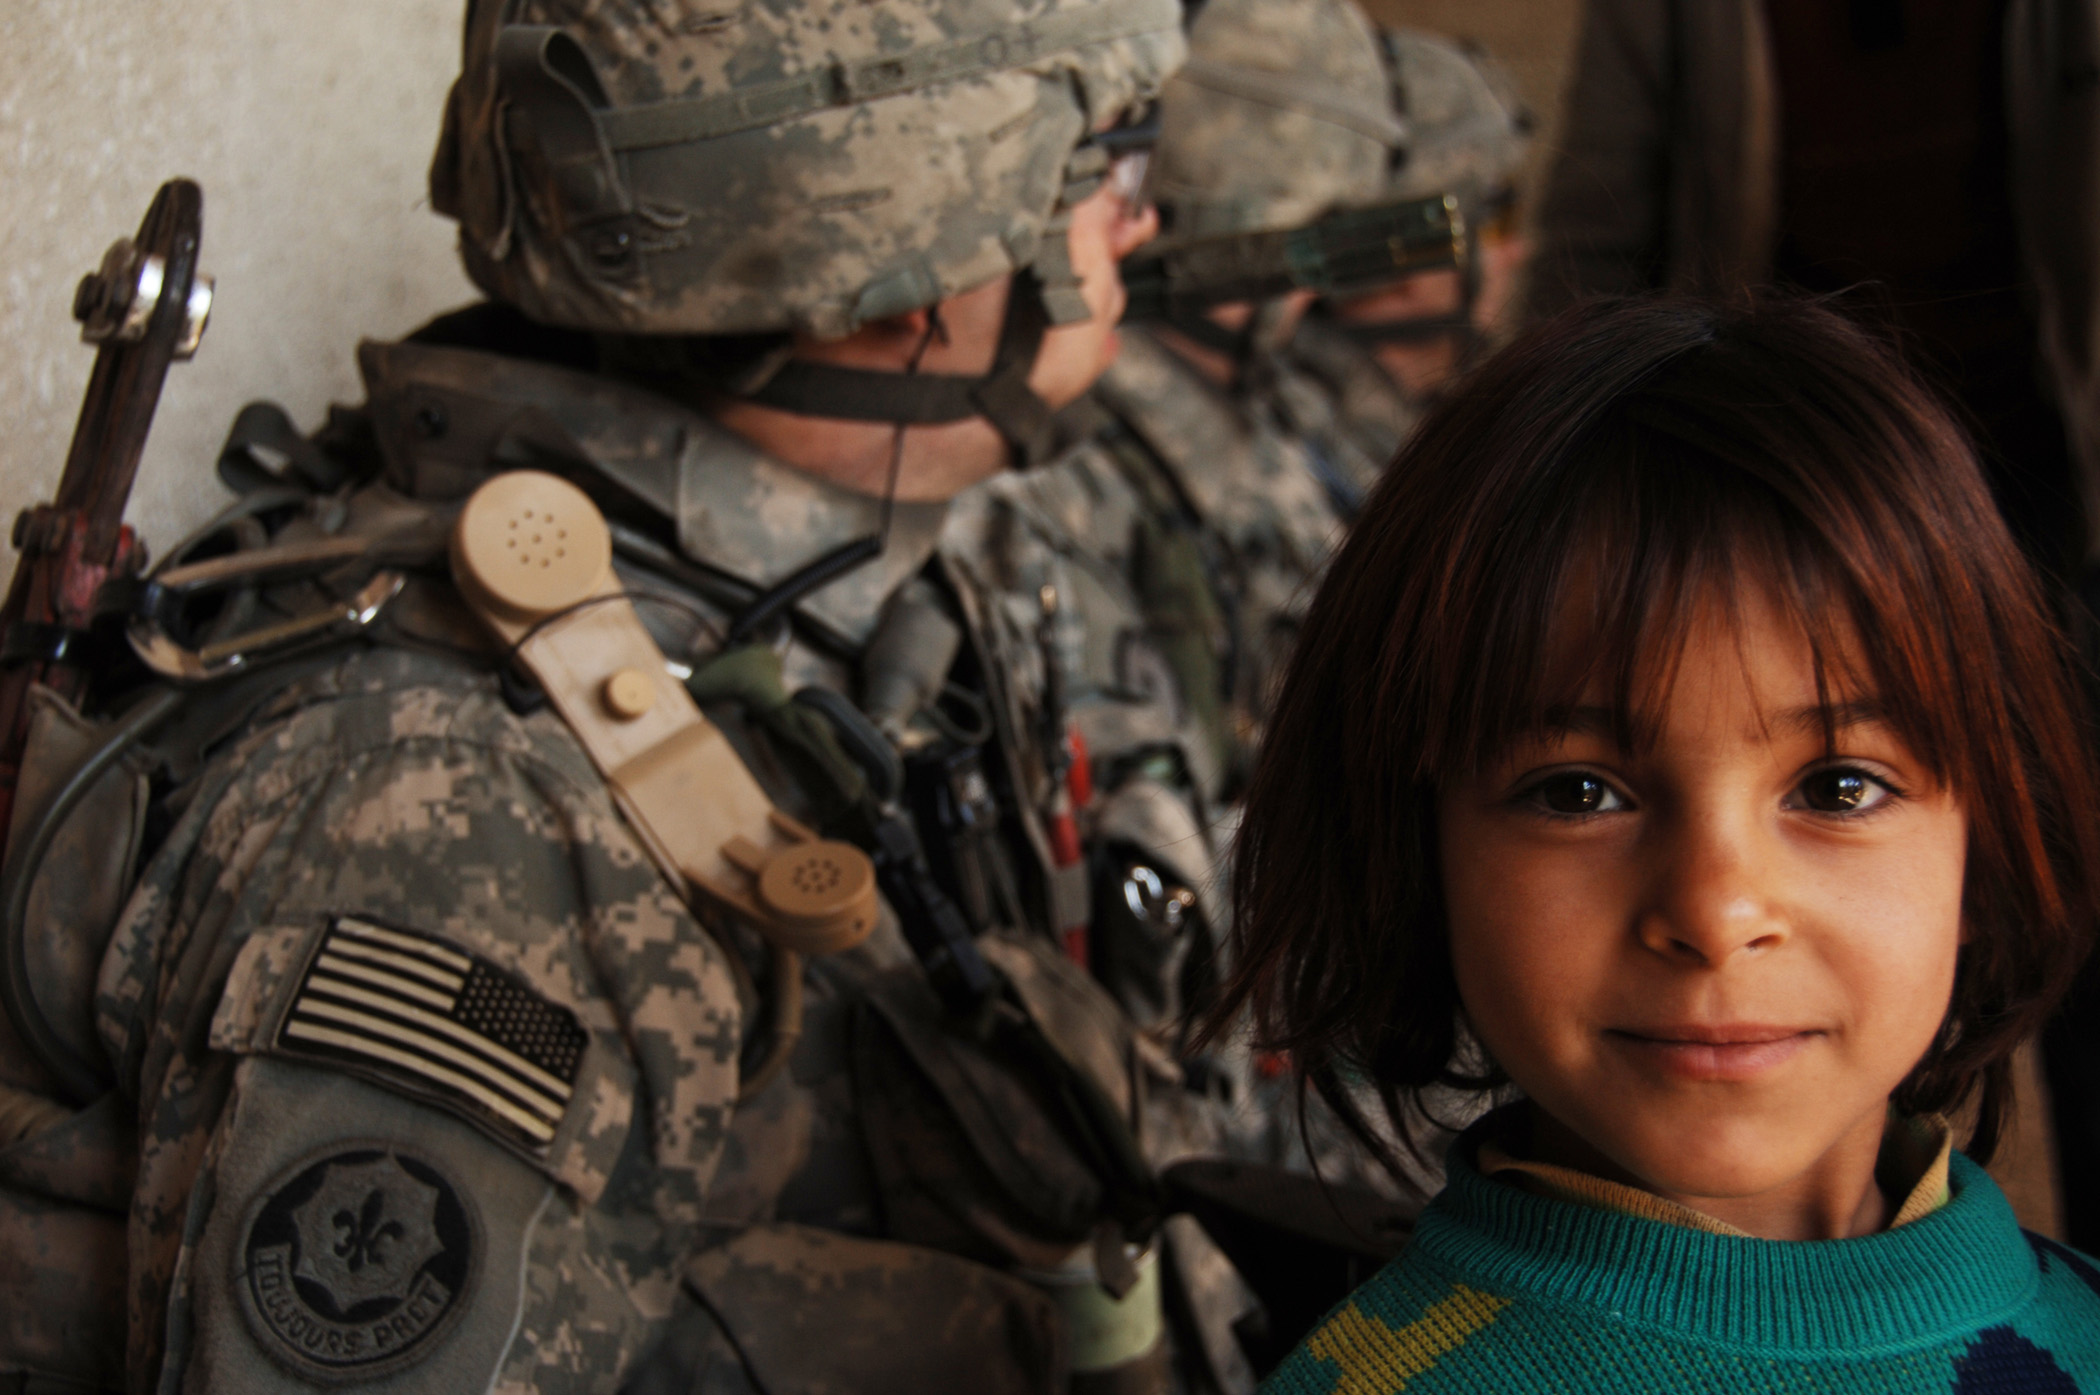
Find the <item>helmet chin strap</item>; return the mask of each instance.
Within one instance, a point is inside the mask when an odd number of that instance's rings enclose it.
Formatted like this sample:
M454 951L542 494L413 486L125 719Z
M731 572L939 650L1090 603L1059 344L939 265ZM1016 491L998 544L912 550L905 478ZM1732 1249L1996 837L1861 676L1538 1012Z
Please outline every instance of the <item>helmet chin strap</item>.
M1414 316L1379 322L1347 323L1329 314L1329 324L1344 336L1369 350L1385 344L1424 344L1447 340L1455 342L1461 367L1469 365L1481 348L1483 339L1473 319L1481 288L1480 237L1469 222L1466 232L1466 254L1460 263L1460 307L1448 313Z
M1204 348L1227 357L1232 361L1236 373L1253 352L1254 340L1252 317L1238 329L1227 329L1203 313L1174 313L1166 316L1162 322L1184 337Z
M1040 284L1031 272L1016 273L1006 307L996 354L989 372L976 376L877 371L791 359L757 389L740 395L743 400L796 415L894 423L899 426L942 424L976 418L986 419L1007 443L1012 467L1025 469L1041 463L1051 453L1053 409L1027 384L1049 322Z
M1288 338L1282 331L1288 308L1284 299L1276 298L1257 301L1239 329L1227 329L1201 311L1183 311L1169 314L1160 322L1202 347L1230 359L1233 386L1241 387L1257 381L1270 356L1281 349Z
M893 431L884 487L876 533L848 541L816 557L749 602L732 621L725 636L724 649L749 642L802 599L878 559L887 548L900 481L906 423L897 422ZM937 305L929 310L926 328L911 355L903 375L887 375L908 383L916 380L922 360L935 338L947 343L947 332Z
M1060 321L1083 319L1087 308L1077 295L1078 281L1062 258L1051 258L1052 285L1046 295L1044 278L1031 268L1014 274L994 358L989 372L976 376L920 373L920 364L935 338L948 342L938 304L930 308L927 327L902 373L867 370L789 359L754 389L736 393L741 400L798 415L894 424L881 516L875 534L849 541L813 559L748 604L729 626L728 644L748 643L800 600L881 557L889 540L907 427L982 418L991 424L1007 445L1010 468L1027 469L1043 462L1053 452L1053 410L1027 383L1053 315L1051 300L1057 297ZM1060 227L1055 246L1064 246Z

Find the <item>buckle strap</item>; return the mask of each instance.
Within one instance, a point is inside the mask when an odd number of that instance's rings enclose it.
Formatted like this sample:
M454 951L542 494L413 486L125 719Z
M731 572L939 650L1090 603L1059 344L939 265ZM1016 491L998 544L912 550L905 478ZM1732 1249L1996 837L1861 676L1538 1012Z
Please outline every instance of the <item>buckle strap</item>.
M838 62L799 76L686 100L668 101L598 113L598 121L611 148L620 152L691 143L766 126L827 109L1023 66L1058 52L1180 27L1181 0L1102 0L1098 3L991 31L854 62Z

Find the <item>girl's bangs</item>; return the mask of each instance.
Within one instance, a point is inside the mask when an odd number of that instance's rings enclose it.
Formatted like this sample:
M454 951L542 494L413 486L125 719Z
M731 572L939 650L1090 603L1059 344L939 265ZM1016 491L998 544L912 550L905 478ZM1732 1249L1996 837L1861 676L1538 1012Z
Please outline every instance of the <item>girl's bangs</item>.
M1711 445L1729 423L1660 422L1631 410L1602 422L1494 528L1494 554L1480 562L1479 586L1454 615L1444 722L1431 724L1419 752L1418 776L1432 784L1493 762L1516 741L1563 726L1574 707L1604 702L1619 746L1633 752L1653 741L1690 628L1715 612L1740 637L1747 606L1763 600L1799 629L1812 655L1827 740L1834 740L1839 705L1869 699L1938 779L1963 786L1974 777L1973 725L1993 703L1966 688L1958 656L1991 642L1972 606L1950 604L1949 583L1960 579L1952 538L1871 498L1831 498L1822 485L1841 473L1816 459L1830 444L1792 431L1761 443L1740 433L1725 454Z

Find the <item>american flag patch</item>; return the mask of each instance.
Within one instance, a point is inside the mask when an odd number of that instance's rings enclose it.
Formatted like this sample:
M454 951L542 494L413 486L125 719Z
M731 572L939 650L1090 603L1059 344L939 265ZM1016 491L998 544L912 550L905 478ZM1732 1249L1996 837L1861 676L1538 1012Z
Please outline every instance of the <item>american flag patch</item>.
M570 1100L589 1036L573 1013L484 961L424 935L341 916L326 930L278 1032L278 1046L289 1053L353 1065L467 1105L475 1117L537 1150L551 1143Z

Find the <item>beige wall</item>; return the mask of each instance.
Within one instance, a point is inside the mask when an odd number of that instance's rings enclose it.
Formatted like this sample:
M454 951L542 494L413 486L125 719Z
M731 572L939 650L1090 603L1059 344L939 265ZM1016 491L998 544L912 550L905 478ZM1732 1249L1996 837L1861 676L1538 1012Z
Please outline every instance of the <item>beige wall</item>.
M211 464L237 406L259 395L281 400L302 424L316 423L327 401L358 399L352 351L359 336L397 334L470 293L452 252L451 225L429 213L423 179L445 90L457 62L460 0L0 0L0 320L7 348L0 372L0 543L19 508L49 496L59 474L92 358L69 317L74 286L112 240L133 232L159 182L178 173L198 179L206 194L202 266L219 280L213 321L198 358L171 370L130 513L149 541L163 548L225 501Z
M452 254L451 226L428 211L423 176L456 53L461 0L0 0L0 317L8 350L0 370L0 563L12 564L4 539L16 511L51 494L92 360L69 317L73 287L113 239L132 232L159 182L178 173L198 179L206 194L203 267L219 279L214 320L197 360L173 368L130 511L149 542L163 548L224 502L211 467L226 426L241 403L262 395L283 402L303 426L316 423L328 401L358 399L352 352L358 337L395 335L471 294ZM1542 117L1550 113L1576 0L1370 0L1374 14L1475 38L1503 56Z

